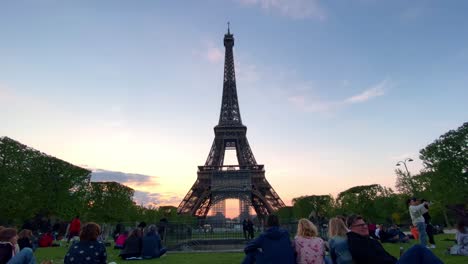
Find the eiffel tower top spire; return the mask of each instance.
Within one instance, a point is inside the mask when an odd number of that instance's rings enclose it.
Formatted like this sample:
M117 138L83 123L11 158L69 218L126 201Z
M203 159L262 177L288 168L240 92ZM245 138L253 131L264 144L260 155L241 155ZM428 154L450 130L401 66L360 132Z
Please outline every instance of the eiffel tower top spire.
M236 126L243 126L242 123L239 107L237 94L235 74L234 61L233 52L234 40L233 34L230 33L230 24L228 21L228 32L224 35L225 57L223 89L222 103L219 122L218 126L227 126L231 127Z

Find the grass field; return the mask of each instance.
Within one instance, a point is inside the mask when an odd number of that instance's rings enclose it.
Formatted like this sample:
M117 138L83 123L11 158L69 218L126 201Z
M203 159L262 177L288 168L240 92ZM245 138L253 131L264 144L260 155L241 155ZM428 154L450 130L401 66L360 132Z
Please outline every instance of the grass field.
M108 262L113 261L117 263L138 263L144 264L151 263L174 264L195 264L199 263L230 264L236 264L240 263L244 255L243 253L221 253L217 252L209 253L176 253L170 252L160 259L147 260L131 261L124 261L118 258L119 251L107 247L108 257ZM447 264L464 264L468 263L468 257L460 256L451 256L445 254L446 249L455 243L451 241L446 241L443 239L453 239L455 235L437 235L436 238L437 248L431 250ZM53 260L54 263L63 263L63 258L66 253L66 247L55 247L53 248L39 248L35 254L39 264L43 260ZM399 256L399 248L401 246L407 249L415 243L406 243L404 244L384 244L384 246L388 252L395 256Z

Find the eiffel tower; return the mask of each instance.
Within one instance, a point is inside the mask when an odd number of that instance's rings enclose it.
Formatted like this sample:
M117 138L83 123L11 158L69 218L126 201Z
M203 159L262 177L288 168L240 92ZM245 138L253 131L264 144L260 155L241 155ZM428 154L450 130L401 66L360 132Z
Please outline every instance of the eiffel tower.
M248 142L246 135L247 127L242 124L237 95L233 52L234 40L228 25L228 32L224 36L225 55L223 93L220 116L218 125L214 127L215 138L204 166L198 166L197 179L178 207L178 214L188 214L202 218L206 217L212 206L226 199L238 199L244 206L240 205L240 211L245 211L245 205L252 206L260 218L272 213L285 205L265 177L264 165L259 165L256 161ZM236 150L238 165L232 165L224 166L225 150Z

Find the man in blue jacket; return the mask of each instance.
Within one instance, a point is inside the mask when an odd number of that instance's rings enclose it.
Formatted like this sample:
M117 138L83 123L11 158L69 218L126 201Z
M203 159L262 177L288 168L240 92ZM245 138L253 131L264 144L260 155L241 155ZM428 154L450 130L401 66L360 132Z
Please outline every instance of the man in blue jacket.
M260 264L266 263L271 264L294 264L295 262L294 252L288 231L280 228L278 217L275 215L268 215L266 226L267 229L257 238L249 242L245 248L244 251L246 255L242 263L245 264L249 264L253 263Z

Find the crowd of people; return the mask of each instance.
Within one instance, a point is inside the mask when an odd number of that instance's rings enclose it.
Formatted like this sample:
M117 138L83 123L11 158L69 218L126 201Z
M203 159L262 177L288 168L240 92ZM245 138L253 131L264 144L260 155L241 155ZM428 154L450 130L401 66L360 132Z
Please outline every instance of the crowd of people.
M249 242L244 250L245 254L242 264L260 263L308 264L313 263L320 264L324 263L343 264L371 264L375 263L390 264L415 264L419 263L432 264L444 263L430 250L436 247L431 227L428 202L414 198L408 200L408 208L412 221L413 226L417 229L419 236L419 244L412 246L407 251L401 250L398 259L387 252L381 244L386 242L397 243L408 242L409 236L400 231L397 226L388 227L381 225L375 228L370 228L362 216L352 215L346 218L339 216L329 219L328 230L328 242L319 237L316 225L307 219L300 219L297 228L297 233L293 242L289 241L289 234L287 230L280 228L279 221L275 215L269 215L266 224L266 230L255 239ZM457 223L456 240L457 244L448 249L447 254L468 256L468 224L465 218Z
M297 233L292 241L289 232L281 227L277 216L272 214L267 217L264 231L254 239L253 224L250 219L245 219L242 223L245 238L249 241L244 249L245 255L242 264L258 263L305 264L315 263L320 264L365 264L369 263L396 264L417 263L438 264L443 262L431 251L436 247L432 231L430 227L429 202L413 198L408 200L408 208L411 218L414 233L413 237L419 240L419 244L414 245L405 251L400 251L400 257L396 258L385 250L381 243L403 243L408 242L409 236L400 231L396 225L388 227L384 225L369 226L363 217L355 214L347 217L339 216L330 219L328 223L328 239L324 239L315 224L308 219L300 219L297 224ZM157 226L153 225L146 226L146 222L141 222L135 229L129 230L118 224L113 234L115 250L120 250L119 257L125 260L133 260L159 258L168 251L163 245L161 238L165 233L167 225L167 219ZM64 258L64 264L85 263L107 264L106 240L102 237L102 229L97 223L89 222L82 225L78 215L71 221L68 231L67 244L68 250ZM38 240L30 229L24 229L19 232L14 228L7 228L0 226L0 264L35 264L34 250L38 247L51 246L55 238L52 232L44 232ZM447 254L468 256L468 222L465 218L456 223L456 244L447 250Z

